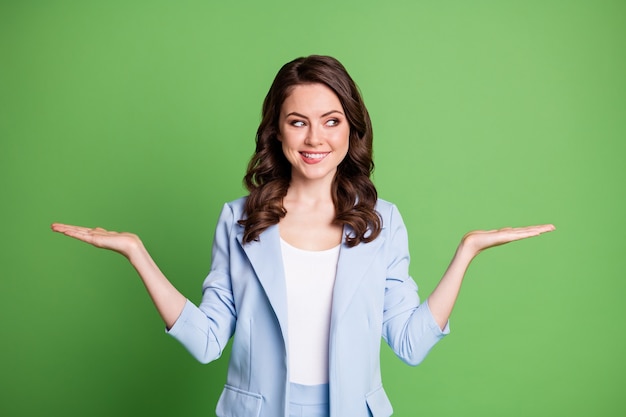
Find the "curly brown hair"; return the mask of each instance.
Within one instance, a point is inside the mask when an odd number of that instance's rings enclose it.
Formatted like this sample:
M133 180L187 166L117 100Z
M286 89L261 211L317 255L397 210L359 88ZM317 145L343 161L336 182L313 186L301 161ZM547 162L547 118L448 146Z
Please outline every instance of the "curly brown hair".
M350 127L348 154L339 165L333 180L331 192L336 211L335 224L349 226L352 232L345 235L345 243L351 247L374 240L380 233L382 226L381 219L376 211L377 191L370 178L374 168L372 153L373 132L369 115L358 88L342 64L334 58L327 56L312 55L293 60L282 67L277 74L263 103L262 118L256 137L256 150L248 165L244 183L249 192L244 209L244 217L238 222L245 227L243 242L248 243L257 239L266 228L279 222L286 213L283 203L291 178L291 166L283 153L281 144L278 138L278 122L282 104L296 85L316 83L324 84L336 94L341 103Z

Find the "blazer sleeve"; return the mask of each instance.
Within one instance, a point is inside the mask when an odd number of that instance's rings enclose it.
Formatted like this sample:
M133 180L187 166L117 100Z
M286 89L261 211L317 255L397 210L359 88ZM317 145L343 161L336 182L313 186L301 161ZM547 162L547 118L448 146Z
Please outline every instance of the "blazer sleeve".
M236 221L230 206L226 204L222 210L217 225L213 244L211 269L203 284L203 292L202 301L198 307L188 300L181 314L168 333L184 345L187 350L199 361L203 363L208 363L220 357L228 341L234 332L236 320L236 312L230 277L230 247L233 230Z
M397 208L393 205L390 210L387 226L389 233L386 253L387 265L387 273L383 317L383 337L398 357L408 364L414 366L420 363L436 343L449 333L449 324L442 330L435 321L426 302L421 304L417 291L417 285L409 274L409 264L410 260L406 227Z

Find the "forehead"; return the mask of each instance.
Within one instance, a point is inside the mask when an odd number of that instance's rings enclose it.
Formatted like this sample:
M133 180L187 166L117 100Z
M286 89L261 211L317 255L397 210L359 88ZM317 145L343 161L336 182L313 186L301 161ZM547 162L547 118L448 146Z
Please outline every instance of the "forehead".
M288 113L293 111L301 113L307 111L313 113L320 111L323 113L333 110L344 111L339 99L332 89L323 84L317 83L301 84L292 87L282 104L282 109L281 113Z

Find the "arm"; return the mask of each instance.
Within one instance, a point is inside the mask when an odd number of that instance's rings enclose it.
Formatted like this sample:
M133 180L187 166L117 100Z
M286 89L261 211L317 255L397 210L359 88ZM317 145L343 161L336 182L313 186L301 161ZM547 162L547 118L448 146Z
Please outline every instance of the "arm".
M186 303L186 299L167 279L155 263L137 235L129 233L120 233L99 228L90 228L54 223L51 230L93 245L97 247L112 250L125 256L137 271L164 322L168 329L172 327L180 315Z
M91 244L97 247L112 250L125 256L137 270L168 329L169 334L183 344L196 359L203 363L207 363L221 356L224 347L233 333L236 320L236 312L230 277L230 243L231 230L236 221L231 206L225 205L218 221L213 246L211 271L203 284L203 298L200 306L196 306L185 298L166 278L152 259L138 237L130 233L119 233L98 228L93 229L56 223L52 225L52 230Z
M554 226L547 225L513 229L509 228L489 231L473 231L464 236L449 267L440 282L426 302L420 304L416 285L409 275L409 257L407 232L399 212L394 207L389 218L385 219L389 232L388 243L389 263L387 267L387 278L383 330L383 337L394 351L402 360L411 365L416 365L421 362L435 344L449 332L447 323L460 289L464 274L473 258L485 249L554 230Z
M420 304L416 283L409 274L409 264L410 260L407 231L401 216L396 207L393 205L387 216L383 217L386 226L384 230L387 234L386 239L386 275L383 320L383 337L398 357L409 365L414 366L422 362L429 352L449 331L448 327L439 326L431 312L427 301Z
M464 236L451 262L438 285L428 299L429 308L438 325L443 329L449 318L457 298L465 273L471 262L479 253L488 248L531 237L555 230L552 224L517 228L508 228L486 231L472 231Z

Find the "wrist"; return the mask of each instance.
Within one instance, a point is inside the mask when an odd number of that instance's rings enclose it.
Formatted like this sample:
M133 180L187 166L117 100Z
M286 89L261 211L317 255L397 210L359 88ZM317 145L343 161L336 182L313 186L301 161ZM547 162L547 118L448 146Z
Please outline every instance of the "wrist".
M146 250L141 240L136 235L132 235L132 237L128 239L127 245L123 253L126 258L134 265L142 258Z
M455 258L458 258L459 260L467 262L468 264L480 253L471 242L468 242L467 236L468 235L464 236L459 245L455 254Z

